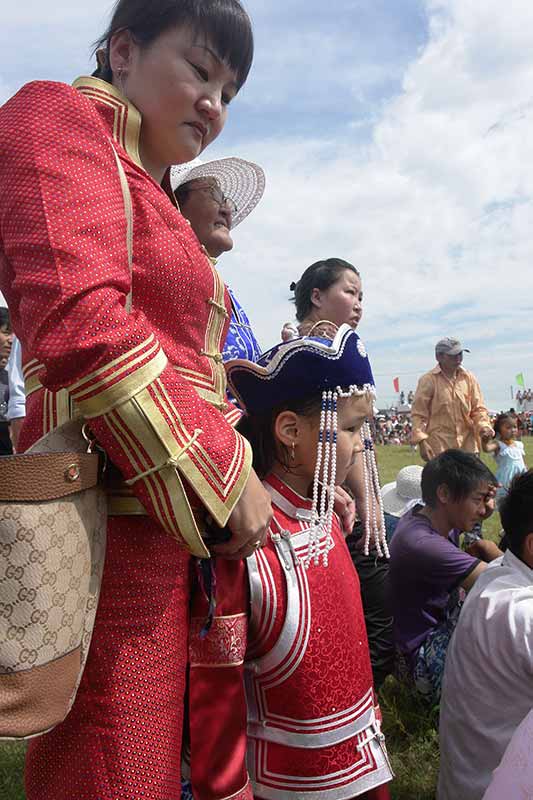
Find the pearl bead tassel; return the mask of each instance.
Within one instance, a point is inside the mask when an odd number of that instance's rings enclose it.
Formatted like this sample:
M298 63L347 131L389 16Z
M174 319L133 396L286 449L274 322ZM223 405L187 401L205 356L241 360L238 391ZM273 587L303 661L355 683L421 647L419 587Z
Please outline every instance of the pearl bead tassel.
M362 396L368 392L374 393L374 387L368 386L358 387L353 385L344 390L338 387L334 390L323 391L322 396L316 464L313 480L312 505L312 523L309 533L308 550L303 562L306 569L312 564L319 565L320 561L327 567L329 550L333 547L332 529L334 509L336 477L337 447L337 428L338 422L337 407L338 397L345 398L354 395ZM369 422L365 422L361 431L364 444L363 460L366 518L364 542L364 552L368 556L372 540L378 556L390 557L385 534L385 524L379 482L379 477Z

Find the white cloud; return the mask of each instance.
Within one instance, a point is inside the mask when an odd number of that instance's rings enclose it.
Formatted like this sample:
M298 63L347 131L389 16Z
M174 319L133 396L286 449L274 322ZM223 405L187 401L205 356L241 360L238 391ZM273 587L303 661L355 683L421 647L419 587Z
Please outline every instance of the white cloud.
M382 382L383 395L391 396L391 378L401 372L418 374L431 366L434 341L450 333L473 342L470 363L478 372L490 402L499 406L509 395L508 385L520 370L533 383L530 313L533 305L533 271L530 264L533 253L533 63L529 57L533 46L533 5L527 0L514 0L502 7L500 0L428 0L430 39L405 72L402 93L385 105L369 146L354 141L349 129L338 131L328 140L270 138L249 143L241 155L256 159L265 166L268 178L266 197L253 216L236 234L237 248L221 268L241 294L265 344L271 344L288 314L288 285L315 259L335 255L352 260L362 270L367 302L362 333L370 344L376 373L388 375Z
M414 0L338 0L334 11L315 0L265 3L248 0L257 33L257 57L249 84L231 112L234 122L213 155L232 152L259 161L267 171L267 194L258 209L237 231L235 251L221 260L221 271L237 289L266 347L277 339L282 323L291 316L288 285L314 260L336 254L357 264L363 273L366 300L361 334L367 340L383 398L392 396L392 377L400 373L411 386L418 374L431 366L434 342L443 335L455 334L473 346L468 362L479 375L492 406L503 404L514 375L522 370L533 385L531 318L533 233L532 218L533 192L533 4L524 0L422 0L429 25L425 42ZM0 74L0 102L26 80L40 76L68 80L87 66L90 41L103 30L111 0L96 0L90 6L58 0L51 9L34 0L19 8L12 4L3 14L0 41L5 58ZM295 136L293 122L302 110L306 126ZM250 119L261 119L261 135L250 135Z

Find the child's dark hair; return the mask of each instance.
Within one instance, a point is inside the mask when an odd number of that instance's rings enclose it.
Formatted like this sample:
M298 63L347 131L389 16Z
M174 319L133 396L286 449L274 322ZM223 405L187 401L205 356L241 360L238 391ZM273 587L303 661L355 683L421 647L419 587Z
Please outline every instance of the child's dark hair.
M6 329L11 330L11 325L10 316L8 308L4 307L0 307L0 329Z
M274 425L278 415L284 411L290 411L305 417L319 416L321 408L321 396L310 398L290 402L269 410L264 413L251 416L244 414L237 426L238 431L251 443L253 454L253 468L261 479L267 476L271 471L275 463L280 462L288 471L290 467L290 450L276 440L274 433Z
M359 276L359 271L350 263L338 258L330 258L313 263L305 270L299 281L291 283L290 289L294 292L294 300L296 307L296 317L299 322L303 322L309 314L313 307L311 298L313 289L317 288L322 291L329 289L339 278L345 270L350 270Z
M523 544L528 534L533 532L533 469L514 477L506 494L500 502L499 510L502 524L506 535L506 540L508 547L518 558L522 557Z
M138 44L146 48L166 31L174 27L189 26L194 33L204 36L215 50L218 57L236 72L238 88L246 81L253 59L253 34L250 18L238 0L116 0L111 21L106 31L94 45L98 65L93 75L111 83L113 76L107 55L111 38L121 30L127 29Z
M455 449L449 449L434 458L425 465L421 477L421 483L422 499L427 506L434 508L438 502L437 491L439 486L446 485L453 501L460 501L466 497L482 483L497 485L497 480L491 471L478 456Z
M500 436L501 432L500 428L503 423L508 422L515 423L516 419L515 415L509 412L499 413L496 418L494 424L494 430L496 435Z

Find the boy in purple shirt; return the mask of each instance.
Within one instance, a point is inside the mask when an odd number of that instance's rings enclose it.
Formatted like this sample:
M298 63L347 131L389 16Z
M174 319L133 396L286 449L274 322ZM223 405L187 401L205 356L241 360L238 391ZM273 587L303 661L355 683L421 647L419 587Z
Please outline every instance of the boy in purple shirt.
M461 531L469 531L492 513L497 482L492 473L477 456L457 450L447 450L426 464L422 473L421 486L424 506L416 506L400 519L390 546L390 567L389 576L393 606L395 610L394 637L400 675L409 679L420 693L432 703L439 702L446 650L461 607L460 590L468 591L488 562L502 554L493 542L481 539L474 542L465 553L458 546Z

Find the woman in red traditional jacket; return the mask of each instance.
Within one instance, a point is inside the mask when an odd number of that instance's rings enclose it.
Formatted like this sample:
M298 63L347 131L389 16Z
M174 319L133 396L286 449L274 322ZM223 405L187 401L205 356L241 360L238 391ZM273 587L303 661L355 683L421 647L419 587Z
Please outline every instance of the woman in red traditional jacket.
M90 427L125 480L110 497L107 557L93 641L75 706L64 723L29 746L26 780L28 800L112 800L134 798L173 800L179 796L182 714L188 630L189 556L208 554L201 535L206 515L232 531L232 540L218 551L226 556L246 557L261 543L271 515L269 498L253 471L249 444L225 421L225 379L220 352L229 324L230 304L222 282L174 204L168 176L168 165L194 159L222 130L231 101L247 78L254 50L250 22L238 0L119 0L101 45L104 51L96 77L79 79L73 86L37 81L24 87L0 109L0 287L9 302L14 329L23 345L28 403L19 447L23 449L68 418L73 408L90 422ZM127 211L130 201L133 221L132 273L130 269Z

